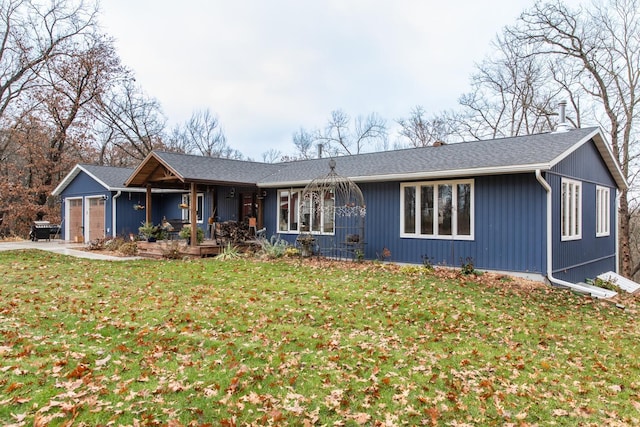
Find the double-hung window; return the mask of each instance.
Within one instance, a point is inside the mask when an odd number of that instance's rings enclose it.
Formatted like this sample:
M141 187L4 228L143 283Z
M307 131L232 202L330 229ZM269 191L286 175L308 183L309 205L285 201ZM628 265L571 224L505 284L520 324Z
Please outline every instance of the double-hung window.
M425 238L470 240L474 239L473 194L474 180L461 180L459 181L420 182L401 184L401 198L400 214L401 237L416 237Z
M278 190L278 231L295 233L304 232L308 232L322 234L332 234L334 231L335 219L334 207L335 199L333 192L309 193L303 197L303 189Z
M582 225L582 185L580 181L563 178L561 182L562 191L561 194L561 222L562 240L576 240L581 239Z
M610 236L610 191L608 187L596 186L596 237Z
M191 198L190 194L182 194L182 203L190 207L187 209L182 209L182 220L191 223L191 202ZM203 222L204 195L203 193L198 193L196 199L196 207L197 223L202 224Z

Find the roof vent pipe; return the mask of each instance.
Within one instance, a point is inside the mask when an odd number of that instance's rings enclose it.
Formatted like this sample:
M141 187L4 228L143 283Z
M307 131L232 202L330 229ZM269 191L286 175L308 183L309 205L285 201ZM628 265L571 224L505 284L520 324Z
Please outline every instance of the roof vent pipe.
M559 109L559 122L556 128L555 132L567 132L570 128L569 124L566 121L566 108L567 104L566 100L563 100L558 103Z
M323 145L322 143L318 143L317 146L317 152L318 158L322 158L323 156Z

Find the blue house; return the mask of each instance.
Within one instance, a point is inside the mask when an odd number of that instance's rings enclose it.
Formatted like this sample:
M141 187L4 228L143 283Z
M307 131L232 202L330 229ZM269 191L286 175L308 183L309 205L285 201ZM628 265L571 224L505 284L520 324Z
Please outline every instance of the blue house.
M617 270L617 194L628 185L599 127L525 136L355 155L335 158L337 173L348 177L360 187L366 203L364 259L376 259L385 248L394 262L421 263L426 259L435 265L459 266L471 260L477 269L503 272L561 284L580 282L604 272ZM122 190L137 195L144 190L146 198L138 202L153 207L145 211L146 219L156 222L180 214L172 210L182 199L189 207L188 217L196 217L199 225L205 229L208 216L222 221L257 218L258 228L265 228L267 236L276 235L291 242L301 233L310 229L319 242L335 237L335 218L303 219L301 192L310 181L329 172L328 158L270 164L153 151L126 179ZM67 177L57 191L66 202L68 197L81 197L81 187L71 193L73 180ZM143 219L127 222L117 209L112 230L119 224L137 223ZM317 203L332 204L331 197L322 196ZM113 190L103 187L113 199ZM132 215L130 205L123 215ZM176 192L163 195L154 191Z

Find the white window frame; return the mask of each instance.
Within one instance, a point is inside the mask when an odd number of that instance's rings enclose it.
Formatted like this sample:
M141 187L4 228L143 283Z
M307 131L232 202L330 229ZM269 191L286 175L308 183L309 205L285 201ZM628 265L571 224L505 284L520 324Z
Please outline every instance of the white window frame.
M204 224L204 214L203 216L204 208L204 193L197 193L196 200L197 221L195 222L198 224ZM190 193L182 194L182 203L188 205L190 209L182 209L182 220L189 223L191 222L190 216L191 214Z
M582 201L583 197L582 184L580 181L566 178L562 178L561 183L561 205L560 209L561 219L560 223L561 229L561 240L564 241L578 240L582 239Z
M610 212L610 188L596 185L596 237L605 237L610 235L610 221L611 217Z
M300 212L302 197L304 189L302 188L292 188L288 189L279 189L277 192L277 210L276 214L277 220L277 232L294 234L307 233L322 235L335 235L335 210L332 210L334 213L333 221L330 222L331 226L331 231L325 233L325 219L324 198L319 199L323 205L320 210L320 226L318 229L314 230L313 224L309 224L309 230L302 230L302 220ZM284 222L286 225L285 229L281 228L282 221L281 202L283 193L287 193L288 212L286 220ZM297 229L292 229L291 218L291 209L295 209L295 214L294 216L297 220ZM297 194L295 202L295 206L291 206L291 200L294 193ZM311 215L311 220L314 218Z
M440 240L475 240L475 203L474 199L475 189L473 178L466 180L428 181L400 183L400 237L405 238L437 239ZM423 234L421 231L421 193L420 188L424 186L429 186L433 187L433 207L434 213L439 211L438 200L438 188L443 185L451 186L452 192L452 203L451 234L444 235L438 234L438 214L434 215L433 234ZM470 234L458 234L458 185L470 185ZM405 187L415 187L415 205L416 205L414 222L415 228L413 233L405 232L405 216L404 212L405 200Z

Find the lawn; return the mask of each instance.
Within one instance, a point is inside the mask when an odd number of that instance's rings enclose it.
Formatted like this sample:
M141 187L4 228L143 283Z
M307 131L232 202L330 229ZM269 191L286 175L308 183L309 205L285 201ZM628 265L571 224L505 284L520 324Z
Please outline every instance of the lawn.
M0 425L289 425L370 426L419 425L640 425L640 334L637 299L626 297L623 308L566 291L485 275L476 278L453 271L430 272L421 267L401 267L376 263L339 264L330 262L230 260L99 262L34 251L0 253Z

